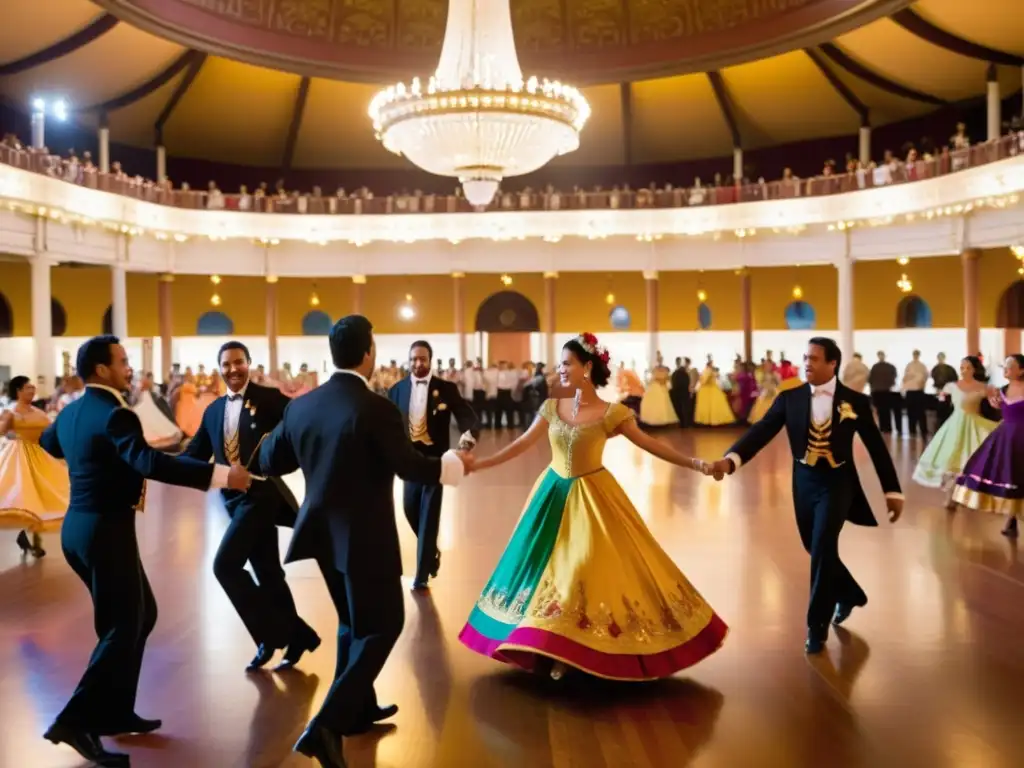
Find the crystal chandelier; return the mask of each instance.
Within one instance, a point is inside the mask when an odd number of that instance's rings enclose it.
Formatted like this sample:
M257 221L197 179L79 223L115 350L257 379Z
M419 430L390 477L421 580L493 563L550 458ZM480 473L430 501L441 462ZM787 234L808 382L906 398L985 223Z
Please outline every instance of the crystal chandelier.
M479 207L491 203L503 178L533 172L557 156L574 151L579 147L579 134L590 115L589 103L575 87L533 77L524 81L514 43L509 0L450 0L445 37L437 70L425 86L416 78L408 85L400 83L377 93L368 110L377 136L387 150L403 156L430 173L459 178L468 202Z

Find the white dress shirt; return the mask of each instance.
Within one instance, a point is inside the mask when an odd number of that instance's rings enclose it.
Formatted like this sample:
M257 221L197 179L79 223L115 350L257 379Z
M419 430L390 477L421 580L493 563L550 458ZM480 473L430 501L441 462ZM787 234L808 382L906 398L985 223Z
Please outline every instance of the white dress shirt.
M498 370L497 375L496 388L499 390L514 390L517 386L519 382L519 372L516 370L507 370Z
M429 391L432 374L428 374L425 378L418 378L414 376L410 376L410 383L411 389L408 413L408 417L410 424L415 425L425 421L426 417Z
M248 385L248 380L239 393L234 393L229 390L226 396L225 410L224 415L224 439L228 440L236 436L238 432L240 417L245 401L245 395Z
M228 487L229 468L222 465L214 465L213 472L209 489L220 489ZM114 388L105 385L89 383L85 387L105 391L115 396L122 408L129 408L122 394Z
M822 385L817 386L809 384L805 385L811 388L811 417L817 424L822 424L832 417L837 381L835 376L831 380ZM725 457L733 462L735 472L742 466L742 460L736 453L730 453ZM903 499L903 493L885 493L886 498Z
M902 383L904 391L923 391L925 388L930 377L930 373L926 365L919 360L912 361L906 366Z
M465 468L461 460L453 450L448 450L441 456L441 466L440 483L443 485L457 486L464 476ZM338 372L357 377L369 388L369 384L366 377L354 370L348 369L338 369ZM429 384L425 389L429 389Z

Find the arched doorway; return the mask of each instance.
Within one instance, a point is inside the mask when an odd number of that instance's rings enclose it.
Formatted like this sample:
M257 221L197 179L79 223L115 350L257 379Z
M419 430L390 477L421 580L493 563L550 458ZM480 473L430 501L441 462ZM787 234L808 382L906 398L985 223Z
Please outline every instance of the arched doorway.
M932 313L930 307L926 301L917 295L908 295L899 302L896 309L896 327L901 329L912 328L932 328Z
M55 299L51 299L51 314L52 336L56 337L65 336L67 329L67 315L62 303Z
M112 310L112 304L106 310L102 318L101 326L102 328L102 334L107 335L113 335Z
M1021 337L1024 326L1024 280L1017 280L1004 291L1000 299L997 311L997 327L1004 329L1004 355L1019 354L1022 348Z
M540 332L539 315L537 309L529 299L516 291L500 291L487 298L477 310L475 328L477 334L488 334L487 357L487 364L507 361L517 366L530 359L530 333Z
M0 337L9 337L13 336L13 313L10 305L4 294L0 292Z

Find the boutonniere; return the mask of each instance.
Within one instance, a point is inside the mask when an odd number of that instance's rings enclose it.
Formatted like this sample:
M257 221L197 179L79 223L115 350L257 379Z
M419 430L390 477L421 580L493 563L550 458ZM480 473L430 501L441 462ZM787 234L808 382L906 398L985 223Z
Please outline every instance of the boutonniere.
M249 411L251 417L256 417L256 407L248 400L246 400L243 406L245 409Z
M446 404L442 402L437 406L436 411L444 411L448 408Z
M435 390L432 391L432 395L435 399L439 398L439 391L435 389Z
M841 422L850 419L856 419L857 415L851 404L847 402L841 402L838 406Z

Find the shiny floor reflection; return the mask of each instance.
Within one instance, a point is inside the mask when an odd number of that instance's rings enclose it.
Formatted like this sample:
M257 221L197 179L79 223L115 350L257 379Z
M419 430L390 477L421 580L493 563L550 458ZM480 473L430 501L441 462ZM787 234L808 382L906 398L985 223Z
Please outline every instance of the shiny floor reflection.
M999 535L1001 519L965 511L946 513L941 494L908 485L907 511L899 525L844 530L842 555L868 592L871 603L830 639L826 655L809 660L802 653L808 562L795 529L790 496L790 460L781 441L722 485L664 465L619 439L608 445L606 460L662 545L732 628L723 651L688 672L658 683L625 685L583 679L541 680L475 656L458 644L456 635L508 539L530 487L548 459L547 447L446 493L442 531L443 569L430 598L407 597L406 629L378 685L381 700L402 706L394 727L346 741L346 754L353 768L665 766L784 768L909 766L1002 768L1020 764L1024 743L1020 720L1024 690L1024 567L1015 545ZM247 675L242 671L254 649L211 572L211 561L226 521L217 496L156 486L138 526L143 555L159 604L160 618L146 657L138 708L141 715L164 718L163 734L119 741L142 768L269 768L312 764L289 750L325 693L333 671L335 614L314 565L288 566L289 579L301 611L326 639L321 649L290 674ZM70 693L94 644L88 595L61 558L57 535L47 536L48 558L23 564L10 531L0 544L0 768L69 768L83 764L74 754L44 743L40 735ZM734 431L673 432L661 437L706 458L722 454ZM892 442L899 471L907 484L920 446L908 440ZM414 540L399 512L407 574L413 569ZM862 473L869 496L882 507L877 481L862 456ZM508 439L486 435L482 453Z

